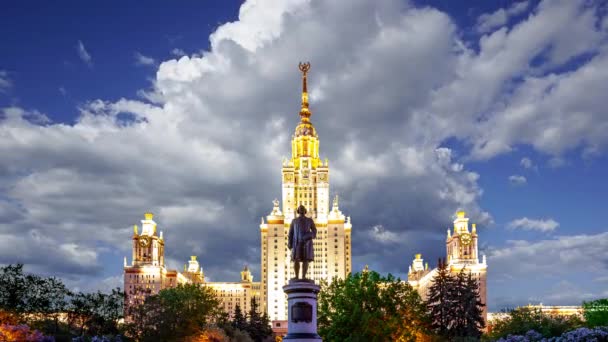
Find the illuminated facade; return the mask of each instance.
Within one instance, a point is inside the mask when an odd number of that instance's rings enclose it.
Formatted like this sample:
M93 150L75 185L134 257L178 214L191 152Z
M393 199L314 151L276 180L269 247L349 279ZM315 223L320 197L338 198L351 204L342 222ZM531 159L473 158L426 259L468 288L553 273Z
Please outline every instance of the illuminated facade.
M239 305L244 314L250 311L251 307L251 299L254 297L259 306L258 309L259 313L263 311L263 307L260 302L261 282L253 282L253 277L247 266L241 272L241 282L208 282L204 284L213 289L220 300L224 311L232 315L237 305Z
M130 305L141 301L146 294L157 294L161 289L172 287L189 282L188 278L175 270L168 270L165 266L163 232L157 233L157 225L153 218L153 213L145 213L144 218L141 222L141 233L138 232L138 226L134 225L132 240L132 261L131 265L127 265L127 257L124 258L124 289L127 296L126 303Z
M314 261L309 265L307 277L318 282L322 279L330 281L335 277L345 278L351 271L351 225L350 218L343 215L339 208L338 196L334 199L330 210L329 184L330 176L328 160L322 161L319 155L319 139L315 128L310 119L311 113L308 102L307 81L307 73L311 64L299 64L302 72L302 104L300 112L300 121L295 130L291 143L292 153L290 159L284 159L282 166L282 201L275 200L271 213L260 223L261 245L261 297L271 321L287 321L287 300L282 288L294 275L290 258L290 252L287 247L287 238L290 224L299 205L303 205L308 211L307 215L313 219L317 228L317 237L314 241Z
M479 281L479 296L482 303L487 304L487 262L484 254L480 263L478 252L478 235L476 229L476 225L473 223L469 232L469 218L465 217L465 212L461 211L456 214L456 218L453 223L453 233L448 229L447 233L446 244L447 266L450 272L454 274L458 273L464 268L466 273L470 273ZM433 279L437 273L437 269L429 270L428 263L424 264L421 254L416 254L415 258L408 270L408 283L417 289L421 297L426 300L428 296L428 291L433 282ZM486 305L483 312L484 318L487 322L487 305Z
M132 240L132 263L128 266L126 256L124 260L124 288L127 295L126 306L142 302L145 296L156 294L162 289L174 287L180 284L201 284L201 286L207 286L213 289L223 308L228 314L232 315L237 304L239 304L244 312L249 312L251 305L251 299L255 298L260 303L260 293L261 286L260 282L253 282L253 277L247 266L242 270L240 282L206 282L204 272L195 256L191 256L182 273L175 270L168 270L165 266L163 233L157 234L157 226L152 213L146 213L142 222L142 232L138 234L138 227L134 225ZM260 304L259 310L263 312L263 306Z

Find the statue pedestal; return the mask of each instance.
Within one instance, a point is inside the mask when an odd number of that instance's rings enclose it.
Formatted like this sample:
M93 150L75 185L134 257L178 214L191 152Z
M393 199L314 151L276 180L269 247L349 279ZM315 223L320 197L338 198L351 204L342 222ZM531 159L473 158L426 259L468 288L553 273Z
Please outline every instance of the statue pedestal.
M287 294L288 304L288 328L287 335L283 336L283 340L289 340L290 342L309 341L321 341L321 337L317 333L317 295L321 287L316 285L313 280L303 279L291 279L287 285L283 286L283 290Z

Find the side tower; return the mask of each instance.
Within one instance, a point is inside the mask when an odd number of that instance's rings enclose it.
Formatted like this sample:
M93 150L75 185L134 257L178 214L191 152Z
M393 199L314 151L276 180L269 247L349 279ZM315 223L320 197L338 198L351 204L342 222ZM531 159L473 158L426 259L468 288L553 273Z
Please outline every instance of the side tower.
M282 160L282 204L277 200L273 201L274 206L270 214L260 224L261 243L262 303L272 321L287 321L287 299L281 288L294 276L287 247L287 237L290 223L295 216L295 209L302 204L308 211L307 216L314 219L317 230L317 238L313 241L315 261L309 265L308 277L318 282L322 279L330 281L335 277L343 278L352 270L351 247L351 226L350 218L343 215L339 208L337 195L330 211L330 201L329 184L330 178L329 161L320 159L319 148L320 142L315 128L310 119L312 113L309 108L307 86L307 74L310 69L310 63L300 63L299 68L302 73L302 102L300 112L300 123L296 126L291 143L292 150L291 158Z
M446 251L448 266L451 273L457 274L464 268L466 272L470 273L478 280L479 286L480 299L482 303L486 304L484 308L484 319L487 321L487 266L485 254L479 262L478 245L478 235L476 229L476 224L471 224L471 229L469 232L469 219L464 211L460 211L456 213L456 218L453 222L453 235L448 228L446 240Z
M124 289L127 296L125 305L130 305L141 301L147 294L156 294L163 288L176 285L176 277L169 276L165 267L164 250L164 241L162 232L157 235L157 225L153 218L153 214L148 212L144 214L144 218L141 222L141 233L139 233L137 224L133 227L132 246L132 260L131 265L128 265L126 256L124 259Z
M446 253L448 266L450 273L457 274L464 268L466 273L471 273L477 280L479 284L479 296L482 303L486 304L483 315L487 322L487 266L485 254L480 262L478 254L478 235L476 229L476 225L473 223L469 232L469 219L464 211L460 211L456 213L456 218L453 222L453 232L449 229L447 230L446 247ZM429 270L428 263L423 265L422 255L417 253L408 271L408 282L415 290L416 288L422 298L426 299L428 295L428 289L433 284L433 279L437 273L437 269Z

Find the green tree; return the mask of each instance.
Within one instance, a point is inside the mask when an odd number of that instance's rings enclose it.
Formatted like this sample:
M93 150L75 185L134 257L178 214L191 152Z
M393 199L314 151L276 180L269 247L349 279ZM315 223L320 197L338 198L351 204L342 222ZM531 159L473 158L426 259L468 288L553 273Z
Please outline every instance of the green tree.
M8 265L4 267L0 267L0 308L1 308L7 311L20 313L27 311L26 302L26 296L29 286L27 278L23 271L23 264L17 264L15 265Z
M247 332L253 341L258 342L264 341L267 338L272 335L272 331L269 320L268 316L265 312L261 314L259 312L259 305L256 299L252 297L251 301L251 305L248 316L248 319L244 330Z
M509 311L507 317L493 322L486 335L486 339L493 341L511 335L525 335L528 331L533 330L539 333L546 338L557 337L568 331L581 327L583 324L582 320L576 316L562 316L543 313L541 309L532 307L521 307Z
M445 261L440 259L438 265L437 275L433 279L433 283L429 289L429 295L427 300L427 304L431 318L432 326L436 334L442 338L452 340L456 340L479 339L485 324L483 317L483 309L484 305L479 298L479 286L477 280L464 268L456 275L452 275L448 270Z
M452 330L454 315L456 308L453 298L452 291L456 285L454 279L450 274L444 260L439 259L438 264L437 273L433 279L433 283L429 288L429 294L426 302L429 312L432 328L436 334L442 337L447 338Z
M469 338L477 339L482 335L482 331L485 326L483 315L483 309L484 305L479 298L479 286L477 281L471 274L466 272L466 268L463 268L453 280L454 286L449 293L450 301L452 305L451 323L449 325L448 337L464 339Z
M583 308L583 314L587 327L608 326L608 298L586 302L583 302L582 306Z
M389 275L384 277L373 271L366 271L361 273L350 274L344 279L334 278L330 284L322 282L318 300L318 321L319 333L325 341L413 341L424 335L427 324L426 307L415 290L408 283Z
M242 310L239 304L236 304L233 320L232 319L231 325L235 328L240 330L244 330L246 326L247 323L246 318L243 314Z
M143 341L183 341L193 336L200 334L210 327L213 323L217 323L223 316L219 301L215 296L212 289L195 284L178 285L176 288L163 289L156 295L149 295L142 304L129 307L127 314L129 320L128 329L129 333L133 338Z
M80 336L115 335L120 333L118 322L123 316L124 294L119 288L115 288L108 295L99 291L95 293L77 293L73 295L70 302L68 319L76 334Z

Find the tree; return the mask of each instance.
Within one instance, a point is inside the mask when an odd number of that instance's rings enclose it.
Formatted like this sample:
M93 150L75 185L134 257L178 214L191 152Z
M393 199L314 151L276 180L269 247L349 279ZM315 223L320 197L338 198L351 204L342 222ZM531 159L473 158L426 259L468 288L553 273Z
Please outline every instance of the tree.
M524 335L531 331L535 331L545 338L558 337L568 331L581 327L583 323L579 317L575 316L569 316L567 317L543 313L541 309L532 307L521 307L509 311L506 318L493 322L486 335L487 339L494 341L501 338L505 338L510 335Z
M123 316L124 293L118 288L112 290L111 294L105 294L99 291L96 293L77 293L72 296L69 308L68 320L79 336L92 336L108 334L115 335L120 333L118 322Z
M272 335L272 331L269 319L266 313L259 314L259 305L254 297L251 300L251 305L248 316L248 320L244 330L248 333L252 340L256 342L260 342L264 340L268 337Z
M429 294L426 302L428 307L431 322L431 326L437 335L447 338L452 330L452 321L454 317L455 305L452 299L452 291L455 286L454 280L449 273L444 260L439 259L438 263L437 274L433 279L433 283L429 288Z
M142 304L130 306L127 313L129 318L128 330L131 337L143 341L182 341L201 334L208 329L223 316L219 301L215 296L212 289L195 284L188 284L162 290L156 295L149 295Z
M608 298L604 299L600 299L593 301L587 302L583 302L582 306L583 308L583 315L585 319L587 327L608 326Z
M350 274L344 279L335 278L330 284L322 281L318 301L318 321L319 333L324 341L386 341L390 340L413 341L424 335L427 324L426 308L416 291L406 282L392 276L382 277L377 272L366 271L361 273Z
M483 309L484 305L479 298L479 286L477 280L464 268L455 276L450 273L444 260L439 258L437 274L433 279L433 283L429 289L429 295L427 299L427 305L431 319L431 325L436 334L442 338L452 340L456 340L479 339L485 324L483 317Z
M247 323L245 315L243 313L241 308L239 304L236 304L235 311L233 319L231 323L232 327L239 330L245 330Z

